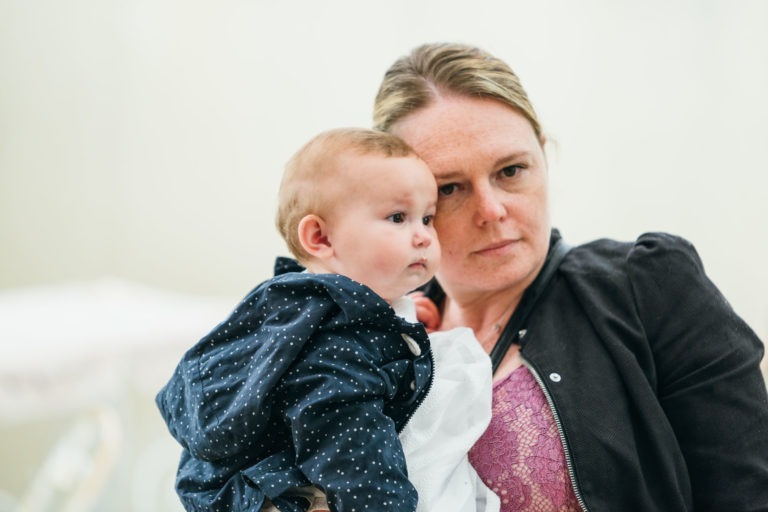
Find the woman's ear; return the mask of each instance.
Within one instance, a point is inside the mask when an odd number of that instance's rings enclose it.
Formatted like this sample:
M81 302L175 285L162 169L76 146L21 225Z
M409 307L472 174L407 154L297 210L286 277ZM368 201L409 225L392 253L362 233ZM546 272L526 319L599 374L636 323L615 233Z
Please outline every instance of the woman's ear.
M298 228L299 241L306 252L312 257L324 260L332 256L333 252L330 241L328 240L326 224L322 218L314 214L310 214L303 217L299 223Z

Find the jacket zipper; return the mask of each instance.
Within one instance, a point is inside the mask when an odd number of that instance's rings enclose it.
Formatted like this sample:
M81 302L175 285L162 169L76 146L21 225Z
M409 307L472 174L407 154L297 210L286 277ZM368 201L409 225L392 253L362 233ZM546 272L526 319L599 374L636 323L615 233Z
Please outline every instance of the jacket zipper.
M435 365L436 365L432 350L430 343L428 354L428 356L432 363L432 370L430 374L426 389L424 393L416 405L411 411L402 427L397 432L398 436L404 430L412 418L416 411L422 404L431 390L434 382L434 377L436 373Z
M566 462L567 469L575 496L583 512L590 512L584 501L577 483L570 452L559 415L556 409L551 395L536 369L521 355L523 363L532 374L543 393L553 416L563 448Z

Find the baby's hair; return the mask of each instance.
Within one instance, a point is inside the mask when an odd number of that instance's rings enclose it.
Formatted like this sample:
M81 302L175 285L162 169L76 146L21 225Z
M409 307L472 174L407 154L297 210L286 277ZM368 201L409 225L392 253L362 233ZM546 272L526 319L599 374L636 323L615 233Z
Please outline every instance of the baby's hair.
M329 198L333 190L343 184L338 181L339 161L343 155L353 154L362 156L371 155L379 155L383 157L404 157L417 156L412 148L399 138L389 133L362 128L339 128L323 132L314 137L295 153L285 166L278 196L278 208L276 218L276 226L292 254L300 261L305 261L310 257L299 242L298 227L301 219L310 213L323 217L327 208L333 206Z

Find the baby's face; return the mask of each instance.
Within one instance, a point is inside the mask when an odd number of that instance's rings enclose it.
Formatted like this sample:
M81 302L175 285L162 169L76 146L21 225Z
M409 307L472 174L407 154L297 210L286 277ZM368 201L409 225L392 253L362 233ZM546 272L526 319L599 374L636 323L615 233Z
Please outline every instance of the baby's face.
M389 158L375 155L349 155L342 159L343 172L338 184L344 191L335 195L342 199L332 207L333 213L327 218L328 238L335 256L327 263L330 271L345 275L370 287L387 301L391 301L427 282L435 273L440 257L440 249L433 223L437 199L437 187L432 173L423 161L414 157Z

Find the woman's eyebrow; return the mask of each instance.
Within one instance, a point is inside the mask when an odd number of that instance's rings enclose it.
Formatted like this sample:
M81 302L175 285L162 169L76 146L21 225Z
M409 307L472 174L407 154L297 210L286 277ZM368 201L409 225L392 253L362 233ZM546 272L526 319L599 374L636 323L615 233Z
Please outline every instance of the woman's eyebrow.
M449 171L444 173L439 174L435 174L436 181L443 181L450 180L459 179L465 174L460 171Z
M494 164L494 169L514 161L524 160L528 160L530 157L530 152L526 150L522 150L513 152L497 159Z
M492 170L497 170L497 169L513 162L522 160L527 161L531 159L531 152L527 150L522 150L509 153L495 160L491 166ZM466 174L460 170L452 170L440 173L435 173L435 179L440 182L455 180L461 179Z

